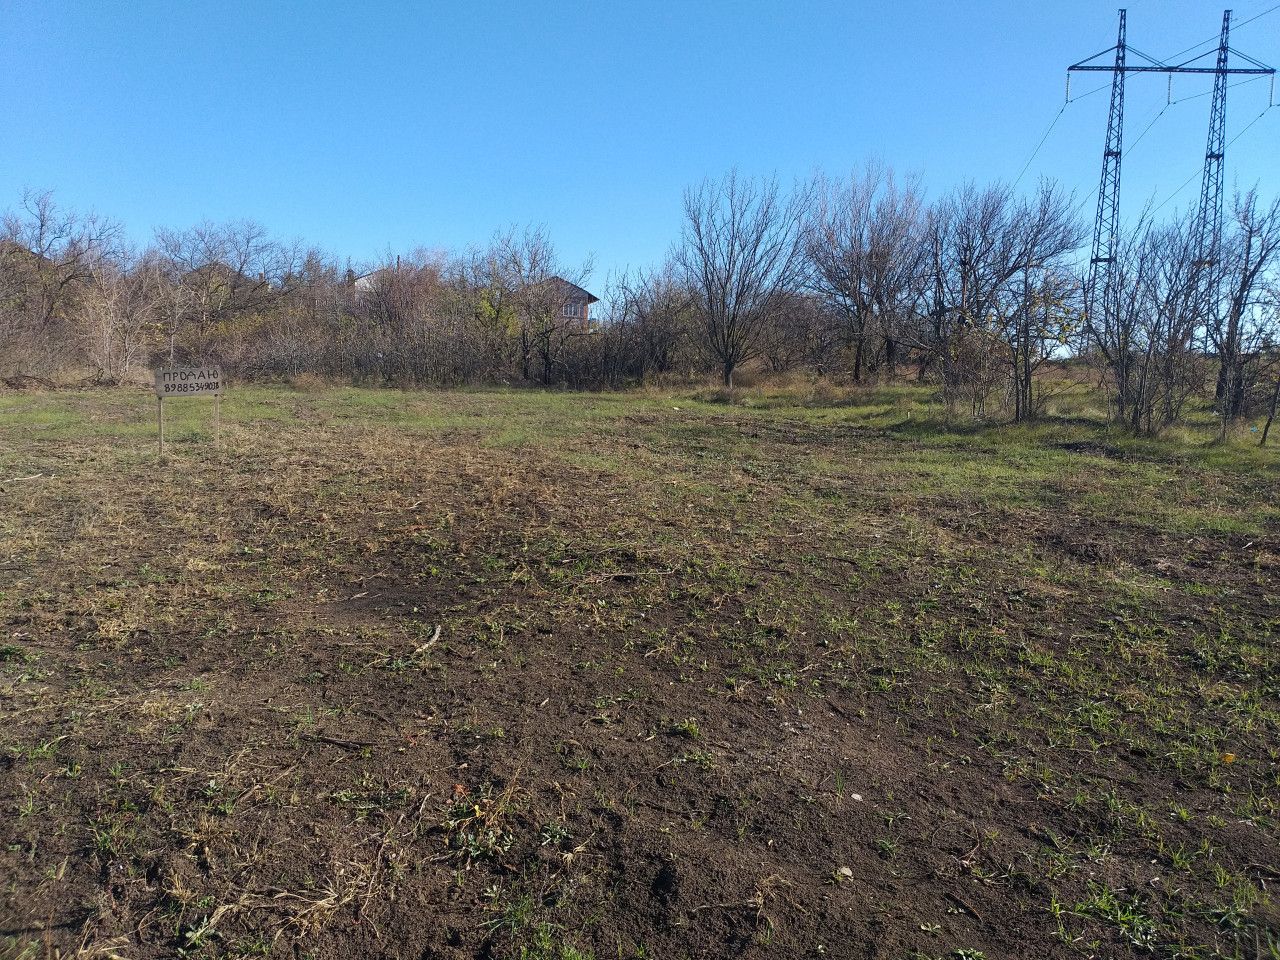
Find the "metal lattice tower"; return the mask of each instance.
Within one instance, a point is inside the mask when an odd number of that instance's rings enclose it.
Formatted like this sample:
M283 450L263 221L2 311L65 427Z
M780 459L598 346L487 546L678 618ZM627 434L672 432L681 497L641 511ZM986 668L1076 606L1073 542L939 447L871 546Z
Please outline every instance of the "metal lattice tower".
M1218 261L1221 233L1225 147L1225 122L1229 48L1228 44L1231 15L1231 10L1224 11L1217 57L1202 185L1197 221L1199 263L1203 267L1210 267ZM1211 294L1206 307L1214 306Z
M1117 45L1069 67L1068 71L1112 72L1111 100L1089 271L1085 291L1087 317L1112 318L1118 305L1115 277L1119 223L1119 192L1123 141L1124 79L1127 73L1214 74L1215 79L1201 199L1197 225L1201 265L1215 262L1220 241L1225 148L1225 108L1227 76L1237 74L1276 74L1274 69L1228 48L1231 10L1225 11L1215 67L1195 66L1201 55L1174 66L1152 58L1126 43L1126 10L1120 9ZM1234 52L1249 66L1233 68L1228 65L1228 54ZM1094 62L1114 51L1114 63L1108 64ZM1138 55L1140 63L1127 63L1129 52Z
M1217 44L1217 67L1213 68L1213 105L1208 116L1208 144L1204 150L1204 179L1201 185L1201 205L1199 209L1199 229L1201 233L1201 252L1216 260L1217 247L1222 235L1222 161L1226 155L1226 78L1230 72L1226 63L1230 49L1226 42L1231 31L1231 11L1222 11L1222 35Z
M1119 23L1113 71L1110 105L1088 279L1086 285L1086 316L1095 316L1100 280L1102 296L1102 313L1109 314L1112 309L1115 286L1114 277L1118 241L1119 195L1123 138L1123 120L1126 62L1126 10L1119 10Z

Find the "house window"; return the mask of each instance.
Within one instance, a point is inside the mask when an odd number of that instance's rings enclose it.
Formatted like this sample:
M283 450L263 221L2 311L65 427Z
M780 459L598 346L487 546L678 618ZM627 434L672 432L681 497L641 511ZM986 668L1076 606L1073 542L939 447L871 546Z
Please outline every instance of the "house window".
M563 317L576 318L580 316L580 312L579 305L575 302L570 301L565 303L562 309L562 313Z

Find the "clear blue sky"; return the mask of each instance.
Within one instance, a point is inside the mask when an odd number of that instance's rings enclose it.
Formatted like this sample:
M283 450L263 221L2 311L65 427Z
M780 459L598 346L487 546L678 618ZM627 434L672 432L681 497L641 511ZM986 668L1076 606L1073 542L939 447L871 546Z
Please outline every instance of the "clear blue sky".
M922 177L933 197L964 180L1014 179L1063 102L1065 67L1114 43L1117 3L1095 0L888 3L720 0L673 2L361 2L0 0L0 208L13 206L24 186L53 189L62 203L116 217L139 242L156 226L184 226L203 219L252 218L283 239L302 238L340 256L366 260L416 246L463 249L511 223L545 223L569 263L595 253L597 285L615 267L659 261L679 231L681 188L731 168L790 177L849 170L873 156ZM1205 96L1170 107L1123 163L1125 208L1168 193L1201 168L1210 100ZM1096 189L1107 104L1106 90L1067 107L1023 183L1047 174L1086 194ZM1217 35L1223 5L1189 0L1137 0L1128 4L1130 44L1159 57ZM1271 110L1228 151L1228 178L1273 189L1280 162L1280 112ZM1128 145L1167 100L1165 79L1152 75L1129 80ZM1280 61L1280 10L1239 28L1232 45L1272 65ZM1266 80L1230 91L1229 138L1268 105ZM1178 78L1174 98L1208 92L1211 77ZM1234 5L1237 23L1273 7L1278 0L1245 0ZM1107 82L1106 74L1076 76L1074 95ZM1198 178L1175 201L1195 200Z

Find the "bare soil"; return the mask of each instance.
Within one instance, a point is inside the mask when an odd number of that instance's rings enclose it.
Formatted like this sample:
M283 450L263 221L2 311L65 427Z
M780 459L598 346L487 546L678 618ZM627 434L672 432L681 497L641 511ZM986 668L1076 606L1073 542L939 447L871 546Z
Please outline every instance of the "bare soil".
M0 432L0 957L540 958L1278 956L1280 744L1280 522L1274 461L1227 467L1161 451L1118 457L1107 441L938 437L882 431L786 409L749 412L669 400L504 394L385 395L262 391L225 407L225 447L214 449L195 412L162 470L147 442L145 396L121 392L36 395Z

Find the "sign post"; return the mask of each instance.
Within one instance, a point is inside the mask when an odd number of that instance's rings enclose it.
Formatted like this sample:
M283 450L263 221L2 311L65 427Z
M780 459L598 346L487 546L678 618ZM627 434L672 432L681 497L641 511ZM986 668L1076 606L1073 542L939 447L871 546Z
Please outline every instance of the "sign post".
M177 397L204 397L214 399L214 441L220 445L220 400L225 385L220 368L216 365L195 367L170 367L160 368L155 371L155 386L158 410L158 435L159 455L164 455L164 403L166 398Z

